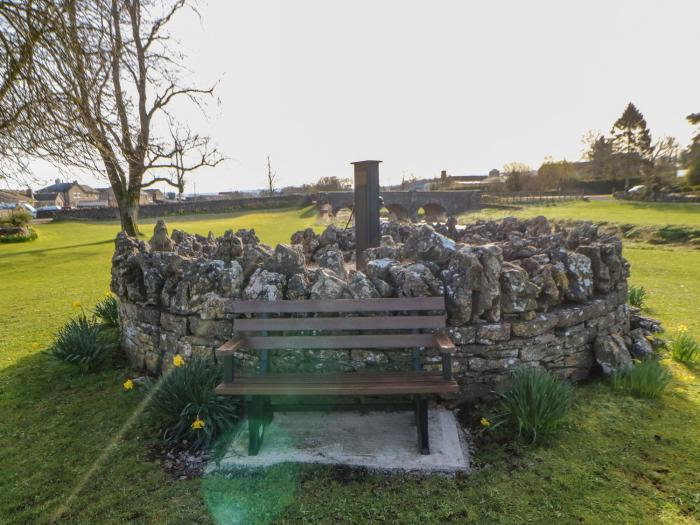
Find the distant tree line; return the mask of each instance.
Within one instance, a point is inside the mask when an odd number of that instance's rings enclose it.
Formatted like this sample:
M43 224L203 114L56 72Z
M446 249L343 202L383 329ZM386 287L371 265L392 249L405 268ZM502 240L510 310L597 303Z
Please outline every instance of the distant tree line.
M583 162L557 161L548 157L537 171L524 164L516 162L506 164L502 172L506 180L496 188L505 191L562 191L575 188L582 181L617 181L628 190L632 181L642 180L651 192L656 192L664 187L678 186L679 181L676 176L678 168L688 168L688 174L685 182L691 186L700 185L700 127L689 146L683 150L673 136L662 136L655 140L642 113L633 103L629 103L621 115L613 124L608 135L598 132L588 132L582 141L586 147ZM691 124L700 126L700 112L686 117Z
M309 194L321 192L336 191L347 191L352 189L352 180L349 178L342 178L335 176L323 176L316 183L306 184L295 186L288 186L281 189L280 192L284 194L291 194L296 193L305 194Z

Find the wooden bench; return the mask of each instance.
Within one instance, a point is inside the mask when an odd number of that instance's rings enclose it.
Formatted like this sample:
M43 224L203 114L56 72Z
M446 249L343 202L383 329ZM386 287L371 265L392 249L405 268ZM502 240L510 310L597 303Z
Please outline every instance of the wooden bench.
M234 320L234 337L217 350L217 355L224 365L224 380L216 389L217 394L244 396L249 426L249 455L256 455L261 446L265 425L271 421L274 410L270 396L412 396L420 452L429 455L428 417L428 394L455 394L459 388L452 376L452 357L455 347L445 332L444 297L422 297L418 298L368 299L257 301L234 300L234 313L246 315ZM346 350L350 349L389 351L412 349L412 370L399 372L308 374L270 374L270 351L311 350ZM244 350L260 351L257 375L239 376L234 374L234 354ZM429 372L421 369L421 351L426 348L436 348L442 355L442 372Z

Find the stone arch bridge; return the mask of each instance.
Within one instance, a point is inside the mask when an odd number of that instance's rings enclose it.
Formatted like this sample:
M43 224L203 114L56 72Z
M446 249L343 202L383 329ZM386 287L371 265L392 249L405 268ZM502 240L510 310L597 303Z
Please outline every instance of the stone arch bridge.
M419 209L423 209L427 218L438 218L445 215L449 216L476 209L481 208L480 191L469 190L465 191L382 191L380 194L384 201L384 206L387 210L398 218L415 220L419 215ZM344 208L352 209L354 202L354 191L336 191L319 193L317 203L320 211L336 215L338 211Z

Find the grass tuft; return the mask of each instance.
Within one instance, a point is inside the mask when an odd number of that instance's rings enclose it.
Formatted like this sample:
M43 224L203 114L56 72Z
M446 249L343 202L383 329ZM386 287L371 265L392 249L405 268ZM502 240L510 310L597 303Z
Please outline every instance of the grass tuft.
M223 376L222 367L209 358L194 358L163 375L161 379L151 384L152 395L150 407L151 414L160 421L161 434L164 442L182 444L193 450L197 450L209 447L215 439L231 427L237 421L237 405L231 397L217 395L213 390L220 382Z
M647 290L642 286L635 286L633 285L629 287L628 296L628 300L629 304L635 307L640 308L644 308L647 296Z
M555 377L546 371L536 368L519 368L513 374L511 383L508 389L499 395L500 399L498 413L491 428L495 429L500 427L529 442L534 443L540 438L554 433L571 407L573 396L572 388L570 384Z
M119 315L118 300L111 294L97 302L93 310L94 314L103 326L112 329L119 329L120 326L119 321Z
M118 345L118 339L113 330L104 330L101 324L93 317L87 317L83 311L78 316L70 319L58 332L49 349L50 353L55 357L65 362L79 366L84 371L89 372L97 370L105 363L112 352Z
M683 363L692 363L698 361L700 358L700 344L697 339L686 331L679 331L676 335L672 337L668 345L672 358L677 361Z
M672 379L672 374L656 359L652 357L641 361L626 369L617 372L612 376L611 381L613 388L630 394L638 397L649 398L656 398L660 396L666 388Z

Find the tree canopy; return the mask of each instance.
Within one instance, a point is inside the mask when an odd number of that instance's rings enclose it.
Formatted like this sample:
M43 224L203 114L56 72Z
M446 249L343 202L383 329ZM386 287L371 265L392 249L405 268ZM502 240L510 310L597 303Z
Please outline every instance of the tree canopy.
M168 31L169 24L178 13L191 3L187 0L50 0L20 1L7 3L24 6L25 16L16 18L19 42L25 42L40 27L38 35L31 42L30 58L19 65L19 73L0 102L0 115L21 115L12 122L11 133L0 134L0 148L27 159L44 159L62 168L78 168L108 179L119 208L122 228L131 235L138 234L138 203L141 190L159 181L181 190L184 176L201 167L216 165L222 158L207 138L192 131L174 115L174 101L184 98L200 107L213 93L213 87L202 88L180 82L183 55ZM13 60L7 71L13 72Z

